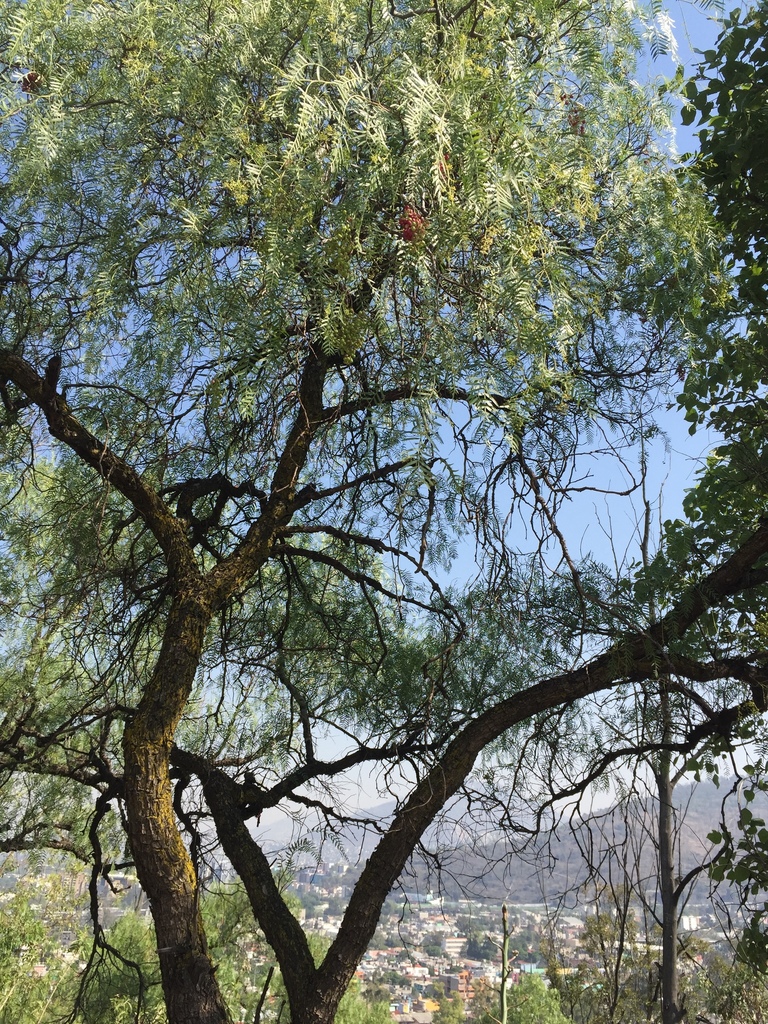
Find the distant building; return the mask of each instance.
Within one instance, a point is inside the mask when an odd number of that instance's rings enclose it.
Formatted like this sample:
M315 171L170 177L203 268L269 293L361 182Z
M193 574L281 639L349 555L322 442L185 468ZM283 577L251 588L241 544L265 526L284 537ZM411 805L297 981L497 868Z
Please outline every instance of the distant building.
M406 977L427 979L430 974L429 968L417 963L415 964L410 964L405 966L403 972Z
M442 937L441 947L443 952L447 955L453 957L459 956L467 941L466 936L446 936Z
M468 970L464 970L453 974L448 974L440 976L440 981L444 987L445 993L448 998L460 997L465 1003L474 997L474 992L472 986L472 973Z
M433 893L429 890L426 894L415 892L403 892L397 895L397 901L415 905L430 903L434 898Z

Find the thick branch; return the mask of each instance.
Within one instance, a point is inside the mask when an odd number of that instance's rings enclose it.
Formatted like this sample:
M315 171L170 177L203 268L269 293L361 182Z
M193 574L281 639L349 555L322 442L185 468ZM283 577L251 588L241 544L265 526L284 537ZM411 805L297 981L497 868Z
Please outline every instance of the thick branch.
M292 1005L300 1006L309 1004L308 993L314 990L315 965L303 930L284 902L273 877L270 865L262 850L250 835L239 808L240 786L222 771L215 768L200 776L207 803L211 809L223 849L245 886L250 902L269 944L275 951Z
M48 377L39 375L30 363L14 352L0 349L0 379L12 382L44 415L51 435L71 449L79 458L113 486L128 500L147 524L164 553L172 576L176 578L197 574L193 553L185 535L184 528L155 490L130 466L103 442L93 435L74 415L63 396L57 392Z
M661 646L666 646L681 638L687 630L703 613L726 597L756 585L753 571L757 562L768 553L768 522L761 522L759 528L741 544L725 562L701 581L688 587L672 609L649 630L649 635Z
M286 797L293 797L297 789L316 779L328 779L342 775L351 769L367 763L380 763L404 757L427 753L442 745L442 738L427 743L423 738L423 730L419 729L396 744L374 747L361 745L349 753L333 761L309 760L286 774L273 787L267 788L247 783L241 786L233 782L240 792L238 802L241 812L247 807L253 816L268 808L275 807ZM201 779L215 769L207 759L174 746L171 752L171 763L180 770L197 775Z
M739 591L756 562L768 552L768 524L762 525L724 563L701 582L689 588L671 610L643 635L621 641L586 666L542 681L491 707L459 732L436 765L417 786L396 815L391 826L370 857L355 888L340 929L318 973L318 987L336 989L341 977L346 985L376 928L380 907L426 828L466 779L481 751L510 728L558 705L607 689L621 682L648 678L654 674L666 643L681 638L698 617L718 602Z
M297 483L307 460L311 443L324 421L323 408L323 389L327 368L327 361L323 355L310 350L303 368L298 394L298 410L273 476L269 495L262 502L262 515L250 528L243 543L229 556L212 570L209 576L209 591L214 607L221 608L247 581L269 556L277 530L287 525L297 508L306 503L306 495L296 493Z

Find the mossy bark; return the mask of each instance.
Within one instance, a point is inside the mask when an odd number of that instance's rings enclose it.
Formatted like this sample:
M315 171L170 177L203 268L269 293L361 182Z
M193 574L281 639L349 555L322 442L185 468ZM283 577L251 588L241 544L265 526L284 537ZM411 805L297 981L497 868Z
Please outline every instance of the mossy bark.
M150 682L136 714L128 724L124 733L125 789L129 841L139 880L149 899L156 932L163 987L169 1024L229 1024L230 1017L215 977L215 967L210 958L200 912L199 891L194 865L182 840L174 811L169 761L174 732L193 685L199 663L204 635L212 615L203 602L188 594L176 600L171 609L162 648Z

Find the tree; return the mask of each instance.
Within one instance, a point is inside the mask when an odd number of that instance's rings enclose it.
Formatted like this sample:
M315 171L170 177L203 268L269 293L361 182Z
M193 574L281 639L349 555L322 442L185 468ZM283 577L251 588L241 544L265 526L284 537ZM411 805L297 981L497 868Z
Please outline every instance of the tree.
M380 1001L370 1004L360 995L353 991L348 991L341 1001L336 1020L337 1024L388 1024L392 1020L388 1001Z
M579 1022L594 1022L598 1024L619 1024L653 1019L653 1006L658 983L653 951L648 948L647 939L640 936L630 887L615 884L605 886L602 891L595 887L594 913L586 917L582 941L587 958L578 965L573 973L563 974L559 963L551 956L549 968L552 982L570 1018Z
M698 114L703 124L698 134L700 147L697 163L698 171L714 203L716 214L728 231L730 255L741 298L751 307L764 311L768 297L768 235L765 215L768 181L768 162L764 145L768 129L768 117L764 105L765 71L768 60L765 3L759 3L750 7L735 10L726 18L714 48L706 51L697 76L687 84L686 92L689 103L683 114L684 123L692 124Z
M445 805L508 761L589 696L676 671L682 688L727 679L719 703L696 703L690 732L726 729L748 709L765 708L764 672L751 647L737 658L699 644L699 623L729 618L742 593L762 595L768 524L733 532L684 572L644 579L661 591L653 623L633 595L634 575L574 555L562 509L577 495L633 491L633 457L722 287L706 213L696 189L673 172L658 137L667 119L658 91L635 84L638 26L628 5L590 3L404 5L192 2L175 9L151 2L19 0L3 8L0 363L4 663L1 750L9 809L3 848L54 845L90 858L95 944L107 943L98 920L98 882L116 864L132 862L152 907L168 1021L219 1024L229 1019L201 916L201 888L218 843L235 870L282 972L293 1024L330 1024L402 867ZM279 805L338 829L351 817L335 798L347 774L365 767L407 787L390 822L372 824L382 836L362 871L337 936L320 964L285 900L258 831L262 813ZM457 591L444 585L456 552L475 549L479 571ZM588 477L596 460L613 460L621 484ZM32 778L57 782L57 801L40 801Z
M12 890L5 890L0 897L0 1021L4 1024L33 1024L63 1016L71 1006L77 991L79 965L80 914L74 909L71 888L61 876L53 873L30 882L19 878ZM72 930L76 941L69 947L63 946L59 940L62 930Z
M751 965L728 962L714 955L707 965L704 983L706 999L706 1010L724 1024L757 1024L764 1019L768 1008L768 995L764 974L757 974ZM703 1013L699 1019L704 1019Z
M86 974L77 997L78 1020L82 1020L84 1024L96 1024L108 1020L120 1024L128 1024L136 1019L135 1008L138 1002L143 1009L139 1019L140 1024L161 1024L164 1020L158 957L150 923L129 910L107 933L108 948L104 950L97 969L93 969Z
M698 76L687 85L688 106L684 117L691 123L700 116L700 153L695 166L727 233L726 248L736 285L731 327L725 338L706 337L697 369L688 379L682 401L693 426L706 420L722 432L724 440L713 453L700 485L689 498L688 511L696 526L688 527L686 544L694 543L702 554L716 549L724 533L749 529L749 524L766 516L766 448L765 383L768 378L766 303L768 280L768 241L766 141L768 134L764 96L768 62L768 26L766 6L762 3L733 13L725 21L714 49L706 51ZM757 791L765 788L764 732L748 717L739 727L745 741L757 744L755 763L747 766L747 777L742 788L744 801L739 813L739 833L735 834L726 822L710 834L711 841L722 845L712 874L716 881L726 880L739 884L753 912L740 944L740 955L753 963L766 964L768 949L764 928L766 908L762 894L768 880L763 846L768 836L763 822L748 808ZM765 606L744 600L732 622L733 643L746 646L744 627L748 622L765 634ZM677 542L687 532L678 523Z
M681 978L681 964L691 960L691 938L679 933L679 924L695 886L717 864L709 841L687 822L686 800L674 795L678 786L704 771L717 781L719 755L711 738L700 750L687 749L682 758L674 753L677 738L686 735L688 702L670 689L669 678L644 683L645 702L640 698L627 716L608 712L615 741L609 744L616 799L605 811L584 810L581 800L588 783L607 771L603 754L583 772L579 803L569 809L569 828L584 858L587 880L576 874L569 889L558 896L561 907L572 900L595 905L596 915L587 928L586 944L596 969L588 985L581 970L575 980L561 978L554 960L554 981L566 988L574 1006L587 1002L590 1012L580 1009L580 1019L628 1020L649 1019L658 1011L662 1024L695 1019L689 988Z
M762 414L766 373L765 323L768 276L766 197L768 193L765 142L768 132L763 95L767 61L765 4L759 4L726 18L715 48L706 52L697 78L687 84L688 105L683 116L690 124L698 114L703 126L699 132L700 152L695 165L726 233L725 248L737 289L733 299L731 329L725 333L706 332L681 399L693 428L706 421L722 433L724 440L713 453L713 464L689 499L688 514L697 521L698 543L711 545L725 529L726 517L746 523L762 513L766 485L760 467L766 441Z
M434 1013L433 1020L434 1024L461 1024L464 1020L464 1002L458 995L451 998L443 998L439 999L439 1009Z
M508 1020L510 1024L566 1024L567 1019L560 1010L560 1002L557 992L547 987L541 978L531 975L524 975L518 984L513 986L510 993Z
M498 948L487 935L484 936L478 932L474 931L469 935L467 944L466 955L469 959L478 960L493 960L498 954Z
M508 986L507 1017L508 1024L564 1024L570 1019L561 1013L559 993L556 988L549 988L541 978L535 975L523 975L517 984ZM499 1012L499 992L484 983L484 979L480 979L478 983L474 983L475 995L470 1006L471 1018L483 1024L497 1024L501 1018Z
M485 1024L493 1018L498 1019L499 1003L499 990L485 977L479 977L472 980L473 997L468 1006L468 1019Z

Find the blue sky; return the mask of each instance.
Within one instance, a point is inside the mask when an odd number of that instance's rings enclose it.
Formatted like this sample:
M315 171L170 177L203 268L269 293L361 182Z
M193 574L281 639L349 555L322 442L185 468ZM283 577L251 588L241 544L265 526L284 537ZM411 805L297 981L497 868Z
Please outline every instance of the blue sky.
M699 53L713 46L719 32L717 20L721 13L715 5L706 10L701 5L682 0L682 2L668 3L667 9L673 22L673 34L678 47L679 62L688 74L693 74L700 59ZM678 118L677 125L677 141L678 151L683 153L691 150L696 147L695 126L683 127ZM658 62L661 73L671 75L675 70L675 63L668 57L661 57ZM736 5L734 0L729 4L726 0L723 10L728 12Z
M648 498L658 507L657 521L680 517L682 513L682 502L686 492L694 486L697 472L717 442L717 438L701 427L692 437L681 411L672 407L659 421L665 436L658 439L649 454ZM708 11L701 5L681 0L667 5L677 52L659 56L643 69L650 79L655 75L673 77L679 63L687 76L694 74L702 51L712 47L719 33L717 19L721 13L714 5ZM638 501L630 503L625 500L593 505L591 516L589 509L582 507L575 518L583 529L582 554L590 550L599 558L611 562L610 549L613 543L617 555L627 549L631 560L636 525L642 516ZM674 148L678 154L689 153L697 148L696 126L683 126L678 111L675 116ZM730 11L734 5L726 3L725 11Z
M717 441L701 429L692 437L681 411L673 407L662 418L661 425L665 436L658 439L649 455L649 472L647 496L656 509L654 523L682 516L682 502L686 491L694 486L696 473ZM608 563L637 560L639 556L638 543L638 528L642 518L642 503L638 496L631 501L626 498L605 499L592 494L573 501L567 517L568 544L576 558L592 553L597 559ZM719 29L704 10L689 3L674 3L669 6L679 58L687 74L692 74L699 59L696 53L712 46ZM383 798L363 769L359 775L356 794L354 780L350 780L350 804L377 805ZM473 552L467 549L455 562L447 579L456 581L473 576ZM679 154L695 149L696 140L694 130L682 126L678 115L676 119L675 148ZM678 61L663 55L643 69L649 78L655 75L673 77ZM618 469L605 464L604 472L615 476L609 483L616 488L621 486ZM264 816L263 828L270 829L281 816L279 812L270 812Z

